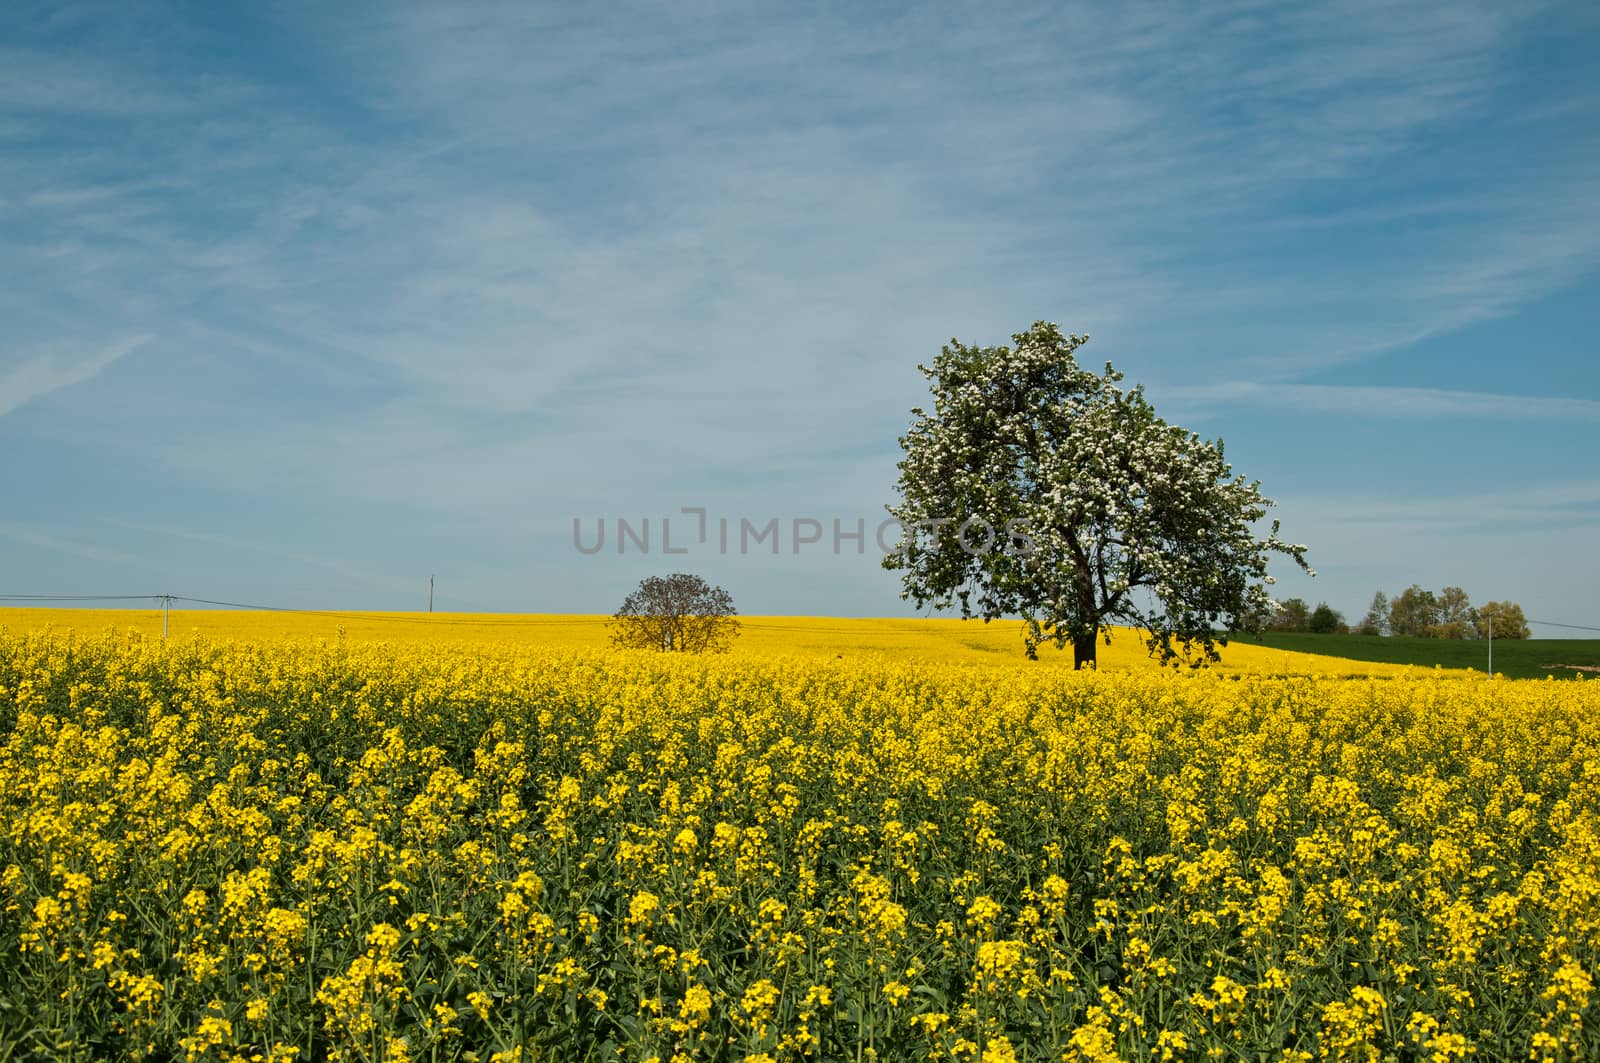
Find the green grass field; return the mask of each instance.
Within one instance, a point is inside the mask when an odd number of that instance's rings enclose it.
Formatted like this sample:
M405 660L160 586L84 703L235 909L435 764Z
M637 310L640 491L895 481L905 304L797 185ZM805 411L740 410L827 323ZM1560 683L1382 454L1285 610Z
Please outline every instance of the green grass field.
M1355 660L1434 667L1486 669L1488 647L1484 641L1296 633L1267 633L1260 636L1239 636L1236 641L1242 644L1257 644L1283 650L1337 656ZM1572 677L1585 674L1600 679L1600 640L1554 639L1496 640L1493 647L1495 672L1514 678Z

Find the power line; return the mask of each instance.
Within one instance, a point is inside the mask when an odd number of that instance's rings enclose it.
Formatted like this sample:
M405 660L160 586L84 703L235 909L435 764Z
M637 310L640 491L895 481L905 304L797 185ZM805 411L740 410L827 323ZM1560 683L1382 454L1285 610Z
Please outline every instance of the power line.
M498 619L494 618L476 619L430 615L397 616L390 614L306 609L205 599L173 595L171 601L251 611L269 612L311 616L333 619L410 624L425 624L431 626L526 627L544 623L562 623L567 621L532 617Z
M155 606L180 602L249 611L281 613L376 623L425 624L432 626L521 627L568 623L566 619L538 616L472 619L431 614L419 616L398 616L390 614L308 609L207 599L176 595L98 595L0 594L0 602L25 602L29 603L151 601Z
M1526 623L1569 629L1596 632L1600 632L1600 627L1596 627L1528 619Z
M421 624L433 626L504 627L526 628L564 625L572 622L568 615L516 615L503 618L488 617L477 619L430 614L396 616L392 614L333 610L321 610L170 595L134 595L112 596L90 595L0 595L0 601L20 600L44 602L67 601L115 601L150 600L158 606L165 602L203 605L220 608L378 623ZM804 625L777 623L761 623L762 629L806 633L852 633L853 628L831 625ZM599 621L610 617L594 614L593 619ZM762 620L758 616L740 619Z
M111 601L156 600L165 596L159 595L55 595L17 594L15 595L0 595L0 601L36 601L49 602L72 601Z

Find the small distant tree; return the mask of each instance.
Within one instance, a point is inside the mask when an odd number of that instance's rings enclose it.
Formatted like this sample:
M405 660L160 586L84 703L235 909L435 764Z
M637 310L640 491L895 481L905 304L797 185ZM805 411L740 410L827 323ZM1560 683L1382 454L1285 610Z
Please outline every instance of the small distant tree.
M1342 633L1348 630L1341 612L1330 607L1326 602L1320 602L1310 615L1308 626L1309 631L1320 634L1329 634Z
M1493 639L1527 639L1532 635L1521 607L1517 603L1489 601L1478 609L1475 624L1478 637L1487 638L1492 633Z
M1476 629L1476 610L1472 607L1465 591L1461 587L1449 586L1440 591L1437 597L1437 607L1438 615L1433 625L1435 637L1462 639L1473 637Z
M1273 622L1276 617L1277 603L1268 597L1261 600L1248 603L1246 607L1230 619L1229 629L1232 634L1258 634L1272 629Z
M1384 635L1388 629L1390 605L1387 595L1380 590L1375 593L1367 613L1356 630L1357 635Z
M1309 607L1303 599L1296 597L1279 602L1269 626L1271 630L1283 632L1304 632L1310 629L1311 612Z
M1414 584L1391 600L1389 610L1389 630L1393 635L1425 637L1429 634L1428 629L1439 621L1438 601L1433 592L1425 590L1419 585Z
M697 575L679 573L664 577L648 577L625 600L611 621L612 640L618 647L689 653L720 652L728 649L741 630L731 596L720 587L713 587Z

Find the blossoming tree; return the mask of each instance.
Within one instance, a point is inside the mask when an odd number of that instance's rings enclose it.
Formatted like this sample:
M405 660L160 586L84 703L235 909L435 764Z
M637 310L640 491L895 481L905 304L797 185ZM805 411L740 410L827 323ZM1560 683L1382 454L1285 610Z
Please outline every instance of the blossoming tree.
M1009 346L975 347L952 340L930 366L918 366L930 383L934 410L913 409L914 421L901 441L899 504L888 508L906 533L883 565L902 572L902 598L988 620L1019 615L1025 620L1025 649L1031 658L1043 642L1073 646L1077 668L1094 665L1098 635L1120 621L1144 629L1150 651L1164 663L1215 661L1227 640L1219 626L1269 609L1267 561L1272 552L1285 554L1307 572L1305 546L1282 541L1276 520L1264 538L1253 530L1273 503L1224 462L1222 441L1209 442L1158 417L1138 387L1126 391L1109 363L1100 375L1079 366L1073 354L1088 337L1062 334L1052 323L1038 322Z

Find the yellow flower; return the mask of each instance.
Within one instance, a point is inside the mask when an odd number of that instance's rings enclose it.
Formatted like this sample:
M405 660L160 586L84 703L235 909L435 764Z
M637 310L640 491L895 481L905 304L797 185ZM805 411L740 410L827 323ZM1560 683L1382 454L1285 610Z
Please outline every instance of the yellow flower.
M688 1028L693 1029L705 1024L709 1019L713 1001L709 990L697 984L689 987L686 991L680 1005L679 1018Z
M1016 1063L1016 1056L1013 1047L1008 1039L1002 1036L989 1039L985 1044L981 1058L980 1063Z
M646 891L641 891L632 898L629 905L628 924L632 926L648 928L652 924L654 917L660 906L660 900L656 894Z

